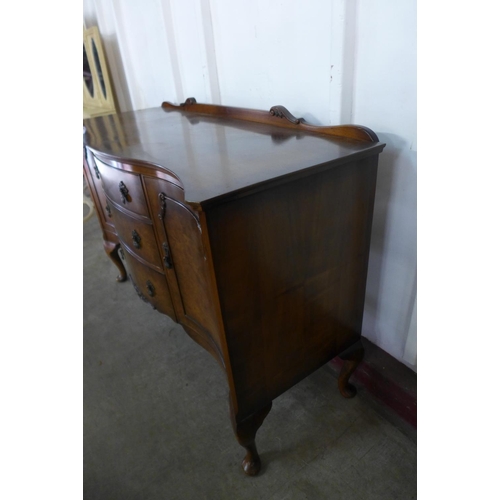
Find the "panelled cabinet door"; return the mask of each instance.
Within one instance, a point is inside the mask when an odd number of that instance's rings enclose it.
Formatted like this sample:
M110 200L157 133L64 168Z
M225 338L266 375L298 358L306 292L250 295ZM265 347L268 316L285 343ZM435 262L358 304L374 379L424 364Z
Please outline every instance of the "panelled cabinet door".
M145 177L145 186L153 213L157 214L155 222L159 245L161 249L165 271L167 276L178 321L189 329L189 333L201 344L219 358L221 349L215 312L214 296L209 279L209 265L202 240L202 228L196 213L181 201L173 197L179 195L168 181Z
M173 199L166 198L166 210L165 225L167 232L172 262L174 267L182 302L183 314L190 320L202 325L205 320L205 314L208 308L208 300L207 293L202 293L207 288L206 277L206 257L203 249L201 237L201 229L197 218L186 206Z

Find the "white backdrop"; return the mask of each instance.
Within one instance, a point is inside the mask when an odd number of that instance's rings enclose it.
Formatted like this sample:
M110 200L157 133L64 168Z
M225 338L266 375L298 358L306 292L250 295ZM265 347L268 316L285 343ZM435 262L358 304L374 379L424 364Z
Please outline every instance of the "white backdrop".
M380 158L363 331L363 335L416 371L416 276L416 0L286 0L84 0L84 21L87 27L98 25L102 37L119 109L123 111L159 106L163 100L182 102L189 96L201 102L265 109L277 104L284 105L296 116L318 125L356 123L372 128L387 145Z

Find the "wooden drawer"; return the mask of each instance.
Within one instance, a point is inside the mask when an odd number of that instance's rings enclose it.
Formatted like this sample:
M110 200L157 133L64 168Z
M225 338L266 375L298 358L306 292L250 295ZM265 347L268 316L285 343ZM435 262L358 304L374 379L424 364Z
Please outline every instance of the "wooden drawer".
M161 256L159 255L154 232L152 222L143 218L142 220L126 215L110 200L109 204L116 231L122 243L131 253L156 267L158 271L163 272L163 268Z
M170 316L175 322L177 320L172 302L170 293L165 275L150 268L140 262L124 247L122 247L125 257L126 266L128 271L128 276L131 282L140 298L151 305L159 311Z
M107 196L119 206L134 213L147 217L149 217L149 213L141 181L140 175L129 172L109 166L95 157L93 158L98 169L103 188Z

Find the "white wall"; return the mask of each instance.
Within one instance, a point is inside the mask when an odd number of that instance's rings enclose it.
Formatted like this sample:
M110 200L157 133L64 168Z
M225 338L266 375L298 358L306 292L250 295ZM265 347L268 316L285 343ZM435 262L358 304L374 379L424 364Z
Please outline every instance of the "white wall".
M369 125L387 146L380 156L367 292L364 321L364 335L397 358L416 365L416 351L404 358L407 339L410 343L416 340L410 337L416 335L416 319L411 320L416 298L416 276L417 266L416 243L417 239L416 228L416 165L416 2L409 0L402 1L380 0L373 2L367 0L358 2L356 21L356 36L353 108L352 120L357 123Z
M123 111L158 106L164 100L179 102L192 95L202 102L266 109L277 104L285 105L293 114L316 124L358 123L372 128L387 145L381 156L375 209L363 335L397 358L416 369L416 240L416 0L287 0L98 0L84 0L84 20L87 26L98 24L107 55L119 108Z

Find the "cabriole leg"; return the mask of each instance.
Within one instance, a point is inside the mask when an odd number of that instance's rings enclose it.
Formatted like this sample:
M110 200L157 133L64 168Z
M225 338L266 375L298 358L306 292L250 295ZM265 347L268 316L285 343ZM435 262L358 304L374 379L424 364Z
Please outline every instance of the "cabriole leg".
M116 243L104 240L104 247L106 252L108 256L117 267L120 273L116 279L119 282L124 282L127 278L126 271L122 261L118 255L118 251L120 247L119 243Z
M350 349L344 353L340 354L340 358L344 360L338 380L338 385L341 395L346 398L351 398L355 396L357 392L356 388L348 382L350 377L362 360L364 356L364 349L360 342L352 349Z
M257 475L261 468L261 461L256 448L255 439L256 434L272 407L272 403L269 403L268 405L241 421L237 421L235 417L231 405L231 419L236 437L240 445L244 447L247 452L243 460L242 465L244 472L248 475L252 476Z

